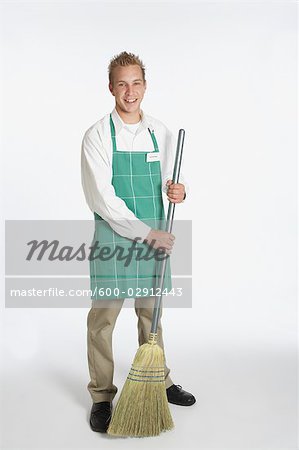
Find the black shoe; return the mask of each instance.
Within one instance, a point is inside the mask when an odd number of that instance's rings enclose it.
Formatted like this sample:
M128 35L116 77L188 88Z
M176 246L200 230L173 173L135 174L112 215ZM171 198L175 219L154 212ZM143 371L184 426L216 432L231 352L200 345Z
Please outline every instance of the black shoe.
M112 411L112 403L108 401L102 401L104 402L93 403L91 410L90 419L90 426L92 430L97 432L106 433L107 430L111 419Z
M184 406L189 406L193 405L196 401L195 397L190 393L183 390L181 385L173 385L166 389L167 396L168 402L174 404Z

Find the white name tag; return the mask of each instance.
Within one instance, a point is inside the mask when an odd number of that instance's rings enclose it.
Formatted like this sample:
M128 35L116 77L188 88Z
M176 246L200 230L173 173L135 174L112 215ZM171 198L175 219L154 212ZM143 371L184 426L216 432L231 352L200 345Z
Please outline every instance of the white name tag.
M147 152L146 158L146 162L149 162L160 161L160 153L158 152L149 152L148 154Z

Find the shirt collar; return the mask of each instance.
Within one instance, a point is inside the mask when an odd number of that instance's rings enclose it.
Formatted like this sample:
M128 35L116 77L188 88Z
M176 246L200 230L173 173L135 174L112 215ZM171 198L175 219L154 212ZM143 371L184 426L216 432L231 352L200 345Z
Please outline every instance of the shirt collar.
M120 133L123 127L124 129L125 125L125 124L118 113L116 109L117 108L114 108L111 114L113 122L115 127L115 131L116 135ZM141 115L141 120L140 129L146 129L150 128L151 131L154 131L153 127L147 116L144 114L143 110L140 111Z

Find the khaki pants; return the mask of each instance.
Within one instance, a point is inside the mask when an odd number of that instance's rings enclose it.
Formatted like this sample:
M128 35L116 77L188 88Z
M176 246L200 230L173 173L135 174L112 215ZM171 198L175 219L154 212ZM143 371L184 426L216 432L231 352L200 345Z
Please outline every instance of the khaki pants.
M88 361L90 377L90 381L87 387L94 402L108 401L112 401L118 390L113 383L114 364L112 346L112 335L116 320L123 305L124 299L106 300L93 301L93 305L88 314L87 321L87 339ZM139 298L135 299L135 309L138 319L138 335L139 345L146 343L149 337L154 303L155 299L153 296L148 298ZM164 349L162 334L161 319L159 319L158 326L158 344ZM173 384L169 376L170 369L165 364L165 377L166 389ZM132 361L128 361L128 374L130 367Z

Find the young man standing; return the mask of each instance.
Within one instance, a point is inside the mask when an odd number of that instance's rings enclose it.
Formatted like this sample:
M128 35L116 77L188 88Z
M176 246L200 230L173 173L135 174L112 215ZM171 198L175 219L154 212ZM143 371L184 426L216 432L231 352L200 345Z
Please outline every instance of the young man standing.
M139 57L131 53L123 52L111 60L109 66L109 90L115 98L115 108L86 131L82 144L81 166L82 170L82 184L88 206L94 214L95 220L102 228L100 232L95 231L94 240L114 246L120 241L125 247L140 239L142 246L155 250L162 249L170 255L174 242L174 235L158 228L158 221L165 218L162 195L162 190L166 193L169 201L180 204L186 197L185 184L180 183L174 184L171 179L173 170L175 143L172 135L163 123L145 114L140 107L146 90L145 69ZM90 377L88 388L93 401L90 417L90 426L93 431L106 432L109 424L112 410L112 401L118 391L113 382L114 365L112 347L112 335L116 320L126 297L135 298L135 309L138 319L138 329L139 345L148 341L155 297L148 294L153 285L154 261L141 262L137 261L124 269L116 259L105 261L103 257L101 261L90 261L91 288L102 290L104 296L93 294L93 305L88 314L87 322L88 332L88 358ZM188 406L196 403L194 396L173 383L169 376L170 369L165 365L165 379L168 401L178 405ZM159 320L158 331L158 344L163 348L161 320ZM168 282L170 277L168 270Z

